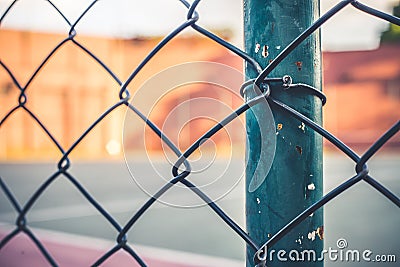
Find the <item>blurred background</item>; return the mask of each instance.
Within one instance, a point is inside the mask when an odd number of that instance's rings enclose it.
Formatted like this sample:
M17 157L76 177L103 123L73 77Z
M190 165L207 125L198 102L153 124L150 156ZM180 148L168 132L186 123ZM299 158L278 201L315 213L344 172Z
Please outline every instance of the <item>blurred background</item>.
M356 151L362 153L381 135L400 119L400 28L348 6L322 27L323 69L323 90L328 100L324 110L324 127ZM171 177L170 166L158 137L149 131L139 119L125 123L125 108L119 108L106 117L71 153L71 172L120 223L126 222L148 197L132 179L132 174L142 177L155 177L155 188ZM64 148L68 148L106 109L118 101L119 85L91 58L70 41L56 52L26 90L27 106L51 132ZM99 1L76 26L76 40L96 55L123 81L160 40L185 20L187 11L181 3L172 0L136 1ZM129 241L139 245L232 259L240 263L244 257L244 243L207 207L184 209L156 203L130 232ZM338 238L343 237L355 248L371 248L382 253L397 253L400 260L398 235L392 235L400 229L400 215L396 207L367 185L359 184L325 207L326 246L333 246ZM48 2L39 0L22 1L17 2L1 23L0 36L0 59L12 72L21 85L25 85L34 71L54 47L68 36L69 26ZM5 121L0 130L0 175L21 203L25 203L35 190L56 170L60 152L28 113L20 109ZM67 179L57 179L41 197L28 215L28 224L35 228L47 230L42 235L46 239L59 232L111 241L116 239L116 232L79 193ZM191 106L191 110L185 109L174 110L177 105L191 98L208 97L219 101L231 109L238 107L243 101L238 95L240 84L233 90L221 93L204 85L191 86L188 90L177 90L155 103L151 98L141 97L139 106L156 106L149 118L184 150L214 124L198 120L187 123L186 114L201 112L205 106ZM201 61L222 63L242 72L243 60L189 28L172 40L149 62L128 87L133 94L150 78L166 68L188 62ZM239 178L230 192L217 203L244 228L244 191L243 180L245 131L239 127L228 136L221 135L213 139L214 145L198 156L200 161L211 159L206 153L213 153L213 167L201 174L212 178L221 169L227 168ZM200 25L242 48L242 0L204 1L199 4ZM371 173L394 193L400 195L399 175L400 137L397 133L371 161ZM324 189L326 193L354 174L354 167L351 161L325 142ZM5 70L0 68L0 119L18 104L19 90ZM92 1L52 1L71 22L75 21ZM0 229L8 229L18 216L4 194L0 192ZM382 11L400 16L400 4L398 0L366 0L362 2ZM13 255L12 245L7 245L0 253L0 262L9 263L9 255ZM170 192L170 196L183 204L196 195ZM321 4L321 14L340 1L324 0ZM222 109L210 107L207 111L222 117L228 114ZM12 1L0 0L0 14L4 13ZM327 263L327 266L348 266L343 263ZM158 90L148 93L157 96ZM163 125L168 118L170 126ZM174 111L174 118L168 117Z

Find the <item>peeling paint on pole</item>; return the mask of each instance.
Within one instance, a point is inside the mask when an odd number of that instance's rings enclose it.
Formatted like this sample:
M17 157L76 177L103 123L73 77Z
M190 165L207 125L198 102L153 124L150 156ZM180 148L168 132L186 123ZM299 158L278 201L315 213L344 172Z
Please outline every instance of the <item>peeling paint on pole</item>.
M260 245L264 243L301 212L322 197L322 138L316 133L307 129L305 125L278 108L271 106L275 121L274 130L276 134L276 150L271 169L261 185L254 191L248 190L250 181L255 167L253 161L249 161L246 167L246 218L247 230L252 238L257 241ZM286 46L317 19L319 15L319 0L244 0L244 26L245 50L265 68ZM268 77L282 77L289 74L295 83L303 83L311 85L317 88L321 88L321 63L320 38L318 32L307 39L274 69ZM288 234L273 247L268 249L278 251L282 249L288 252L292 250L302 251L308 249L313 249L319 254L323 248L323 215L322 210L318 210ZM282 86L271 87L273 97L292 107L318 123L322 123L321 100L299 88L294 88L289 92L284 90ZM251 141L253 135L258 136L260 130L253 126L254 115L249 112L246 115L247 130L250 140L247 145L248 158L259 159L261 154L259 144ZM317 267L324 266L322 262L283 262L274 257L267 254L267 263L268 267L283 266L298 266ZM257 77L257 73L252 66L246 64L245 69L247 77L252 78ZM254 266L253 258L255 251L248 247L247 254L247 266ZM263 110L259 108L251 112L261 112L255 116L262 117Z

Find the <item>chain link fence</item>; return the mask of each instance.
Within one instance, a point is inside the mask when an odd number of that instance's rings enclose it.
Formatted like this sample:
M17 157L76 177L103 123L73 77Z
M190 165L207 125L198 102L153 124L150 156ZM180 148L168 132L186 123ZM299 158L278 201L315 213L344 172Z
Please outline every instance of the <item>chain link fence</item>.
M27 217L32 207L51 184L62 177L67 178L87 200L109 223L118 233L115 246L111 248L92 265L99 266L117 252L123 250L130 254L142 267L147 265L127 239L127 234L133 228L140 217L145 216L147 210L165 193L177 184L182 184L198 196L225 222L226 226L230 228L254 250L255 261L265 265L265 250L275 244L290 231L314 212L351 187L360 182L365 182L381 193L398 207L400 207L400 199L387 188L369 174L367 164L371 157L392 137L400 130L400 121L396 123L369 148L363 155L359 155L322 127L294 109L271 97L268 83L277 81L282 83L282 87L292 87L301 86L309 89L310 94L316 95L324 104L327 98L318 90L307 85L300 85L292 84L290 76L279 78L273 78L267 77L297 46L343 9L352 7L368 14L400 26L400 19L367 6L357 1L351 0L342 1L335 6L316 21L290 44L263 70L256 60L238 48L197 24L200 16L196 10L200 0L196 0L191 4L184 0L178 1L187 8L187 19L162 39L133 71L126 80L122 80L95 54L75 39L78 33L75 28L98 1L93 1L79 17L76 21L70 21L56 6L51 0L46 1L55 9L69 27L68 36L51 50L26 83L22 84L5 62L0 61L1 67L6 71L18 90L19 95L15 105L1 120L1 127L8 120L12 119L17 110L22 110L28 114L46 134L62 155L57 164L58 170L44 181L24 205L21 205L3 179L0 179L0 185L3 192L18 214L15 224L15 229L9 233L1 240L0 249L19 234L24 233L33 241L49 263L53 266L57 266L57 259L53 257L31 229ZM318 133L349 157L355 163L355 175L328 193L315 203L305 210L262 245L259 245L213 201L210 197L194 184L187 179L191 173L191 167L187 159L208 139L221 130L239 115L244 113L250 108L266 99L270 105L277 106ZM256 79L248 81L241 86L242 90L247 86L253 84L259 95L245 102L231 114L211 128L185 151L180 151L176 145L148 118L129 102L131 96L128 87L145 65L157 54L162 52L163 47L179 34L190 28L217 43L252 65L259 74ZM121 106L126 106L133 113L140 117L147 126L175 153L178 158L172 169L173 177L151 197L147 201L130 219L125 225L121 224L98 202L93 197L69 171L72 164L69 157L74 150L100 122ZM65 43L71 43L95 60L120 87L118 94L119 101L106 110L67 148L63 147L53 134L51 128L47 127L41 120L27 105L29 98L27 91L34 80L42 70L45 65ZM9 6L1 16L0 23L4 20L16 4L15 0Z

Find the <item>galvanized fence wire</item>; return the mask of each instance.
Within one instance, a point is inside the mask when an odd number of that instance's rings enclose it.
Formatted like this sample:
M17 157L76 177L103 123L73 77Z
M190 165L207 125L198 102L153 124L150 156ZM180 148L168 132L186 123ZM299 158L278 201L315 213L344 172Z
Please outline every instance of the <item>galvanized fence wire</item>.
M308 89L309 93L321 99L322 103L326 102L326 96L318 90L306 84L293 84L291 78L287 75L281 78L273 78L267 77L294 49L322 25L345 7L350 6L368 14L400 26L400 19L372 8L354 0L346 0L340 2L317 20L299 36L294 40L263 70L256 60L238 48L197 24L199 17L196 9L201 0L196 0L191 4L184 0L179 0L188 10L186 20L161 40L132 72L124 82L98 57L87 48L75 39L77 33L75 28L82 19L98 1L93 1L84 11L75 22L72 22L49 0L47 2L52 6L69 26L68 36L55 46L35 70L25 85L21 84L11 70L4 62L0 60L0 65L8 74L19 91L18 103L1 120L0 125L10 118L15 111L22 109L28 114L47 135L60 152L62 156L57 164L58 170L44 181L23 206L0 176L0 186L18 215L15 224L16 228L8 234L1 240L0 249L16 236L21 233L25 233L36 245L43 255L52 266L58 266L57 262L30 228L26 217L35 203L54 181L63 177L73 184L76 188L87 200L115 229L117 233L116 244L96 261L92 266L99 266L119 250L124 250L128 253L142 266L147 266L143 259L133 249L134 245L128 243L127 235L140 217L166 192L179 182L190 189L198 196L239 236L254 250L254 262L259 265L265 265L268 246L272 246L315 211L349 188L361 181L366 182L382 194L400 209L400 199L387 188L369 174L367 164L370 158L393 136L400 130L400 120L396 123L384 134L361 156L356 153L341 141L319 125L291 107L273 98L270 94L269 84L273 82L282 83L282 88L293 88L300 87ZM191 173L191 167L187 159L206 140L222 129L239 115L266 99L270 105L283 110L321 135L355 162L355 175L328 193L300 214L260 246L214 202L194 184L186 179ZM245 82L241 87L241 93L246 86L252 84L258 95L247 101L220 122L211 128L185 151L180 151L174 143L149 119L130 103L130 94L127 88L141 70L157 53L161 53L163 47L180 33L189 27L234 53L250 64L258 73L258 78ZM140 117L147 126L175 153L178 158L172 169L173 178L161 188L135 213L125 225L121 225L100 203L96 201L74 176L69 173L71 163L69 156L72 152L102 120L120 106L125 106ZM28 100L27 91L32 82L52 56L66 43L73 43L97 62L120 87L118 95L119 100L105 111L75 141L68 149L63 148L52 133L26 105ZM0 19L0 27L4 19L15 5L15 0L8 7ZM182 165L186 168L179 172Z

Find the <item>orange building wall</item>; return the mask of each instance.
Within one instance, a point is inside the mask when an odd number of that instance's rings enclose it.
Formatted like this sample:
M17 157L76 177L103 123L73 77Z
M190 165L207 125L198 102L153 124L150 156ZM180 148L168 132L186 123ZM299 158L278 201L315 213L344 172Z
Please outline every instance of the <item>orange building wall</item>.
M79 48L71 42L66 42L51 58L35 78L26 91L27 99L26 107L33 112L61 144L66 149L109 107L118 101L119 85L91 58ZM0 52L1 60L11 71L23 87L34 71L55 46L65 38L63 35L2 30L0 36ZM19 109L2 125L0 133L0 159L13 158L41 158L59 157L60 153L44 134L42 129L36 125L23 109ZM153 38L127 40L77 36L75 39L102 60L123 82L142 60L161 39ZM146 65L129 86L131 94L148 78L164 69L174 65L186 62L207 60L215 55L224 55L229 53L222 47L205 38L191 38L181 37L170 42ZM111 139L120 141L125 109L121 107L109 116L89 134L71 155L78 157L101 157L106 155L106 145ZM19 90L14 85L11 79L4 69L0 67L0 117L4 117L18 102ZM133 125L139 129L137 134L142 134L142 125Z
M327 96L328 101L324 109L324 115L325 127L345 142L355 148L364 149L369 146L400 119L400 59L396 56L400 50L400 44L385 45L375 50L367 51L343 52L324 52L324 91ZM396 147L400 146L400 135L396 134L386 146Z
M399 92L400 62L397 57L393 57L393 53L400 50L398 46L370 52L352 52L324 53L324 90L329 100L324 110L324 124L326 128L350 145L363 146L370 144L400 118L400 94L396 96L387 92L388 83L394 92ZM66 149L109 107L118 101L119 85L91 58L70 41L55 53L29 86L26 92L28 101L26 105L52 133L62 146ZM183 62L200 61L214 61L229 65L242 71L242 60L207 38L193 37L179 37L167 44L138 75L129 86L131 94L148 78L166 68ZM0 59L10 69L22 86L26 84L33 72L53 48L66 37L62 35L4 30L0 34ZM0 160L22 158L39 159L60 157L60 153L26 112L19 108L0 128ZM132 71L160 40L160 38L152 38L128 40L77 36L76 40L95 54L124 81ZM125 109L120 107L104 120L77 148L70 156L84 158L102 157L107 155L106 146L111 139L120 141ZM0 118L4 117L18 102L19 92L4 69L0 67ZM131 149L135 147L143 134L143 125L139 120L128 126L132 137ZM196 140L198 134L211 125L193 126L188 143ZM149 149L160 149L160 145L156 136L146 132L149 136L146 141L150 144ZM161 127L165 116L164 111L152 118ZM165 112L172 109L179 99L178 97L169 101L164 108ZM241 100L234 97L227 102L233 107L240 105ZM392 146L400 144L400 140L398 136L390 141ZM234 137L234 142L243 142L242 136ZM209 92L205 92L211 97L218 97ZM154 103L140 103L144 105L149 105ZM149 90L149 94L157 94Z

